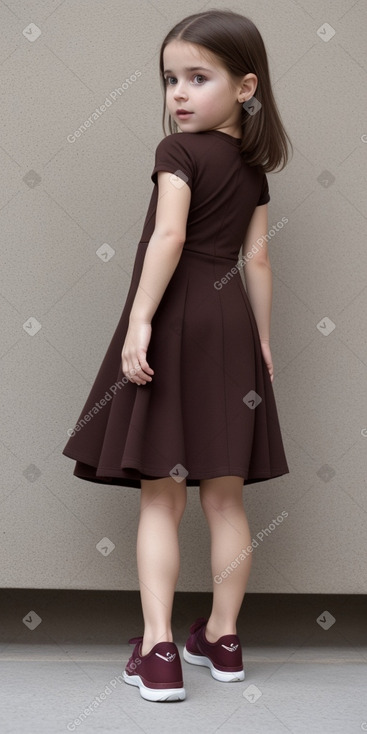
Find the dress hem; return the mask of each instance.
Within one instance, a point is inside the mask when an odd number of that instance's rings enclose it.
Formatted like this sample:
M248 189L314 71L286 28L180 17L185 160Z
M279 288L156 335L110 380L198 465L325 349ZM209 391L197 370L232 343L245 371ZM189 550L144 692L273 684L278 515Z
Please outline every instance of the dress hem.
M127 466L121 467L121 470L98 466L96 476L101 476L122 477L122 475L117 472L131 470L136 471L143 475L157 476L157 478L167 477L172 475L165 473L167 470L160 470L156 468L147 468L144 470L137 466L133 466L131 463ZM186 477L190 479L194 475L207 475L205 476L200 476L200 479L208 479L223 476L239 476L244 477L244 479L250 478L243 468L232 468L230 471L228 467L218 467L208 470L203 468L197 471L188 473ZM279 467L270 472L263 473L261 469L258 471L254 470L255 475L264 478L272 478L280 475L276 472L289 473L289 470L285 472L284 467Z
M148 476L153 479L164 478L170 476L165 469L160 470L155 467L147 467L143 470L140 466L132 465L136 462L130 460L129 466L112 469L114 468L99 466L97 468L91 459L86 460L81 458L76 458L65 453L67 457L96 470L95 477L88 477L89 480L94 481L102 480L106 478L126 480L132 480L138 482ZM184 479L192 484L200 482L201 480L210 479L222 476L239 476L244 478L244 483L251 483L268 480L290 473L289 468L284 466L274 467L270 472L266 471L253 469L250 476L247 469L235 467L229 470L228 466L212 468L209 470L203 468L194 472L188 473ZM135 477L128 474L129 470L140 473L141 477ZM192 474L201 475L196 478Z

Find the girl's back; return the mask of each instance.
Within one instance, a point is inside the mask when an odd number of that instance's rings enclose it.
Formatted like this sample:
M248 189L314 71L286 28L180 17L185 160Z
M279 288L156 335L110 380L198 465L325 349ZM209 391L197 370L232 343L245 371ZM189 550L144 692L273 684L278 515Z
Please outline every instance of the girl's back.
M191 190L191 199L184 250L190 250L216 257L222 257L236 261L255 207L266 203L270 200L267 178L259 166L249 166L242 157L240 151L240 139L217 130L210 130L205 132L191 133L175 133L164 138L157 146L154 167L151 178L156 185L158 170L170 171L186 182ZM141 237L141 242L148 242L154 230L158 189L155 185L151 198Z

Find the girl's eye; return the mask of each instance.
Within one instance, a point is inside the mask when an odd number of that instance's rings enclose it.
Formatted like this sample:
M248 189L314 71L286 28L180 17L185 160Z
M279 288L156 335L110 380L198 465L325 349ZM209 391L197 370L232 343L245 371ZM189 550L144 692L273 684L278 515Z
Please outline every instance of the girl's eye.
M204 81L206 78L206 77L200 74L196 74L195 77L201 77Z
M174 77L169 76L165 77L165 82L168 86L172 86L173 85L169 83L170 78L171 79L177 79ZM199 77L203 80L206 80L206 78L205 76L200 74L196 74L195 76L194 74L194 78ZM201 84L199 81L199 85Z

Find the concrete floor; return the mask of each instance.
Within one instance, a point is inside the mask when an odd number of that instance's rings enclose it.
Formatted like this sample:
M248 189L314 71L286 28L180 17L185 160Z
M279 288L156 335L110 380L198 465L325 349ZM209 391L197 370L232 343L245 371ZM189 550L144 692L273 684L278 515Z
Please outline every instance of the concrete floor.
M246 679L241 682L226 684L213 680L208 669L190 665L183 660L182 651L190 624L199 616L209 616L211 594L176 593L173 617L174 638L181 655L187 699L181 702L155 703L142 700L137 688L126 685L120 676L133 649L127 642L130 637L142 634L143 628L139 592L38 590L2 589L1 596L0 679L1 689L0 734L53 734L72 731L108 733L147 734L231 734L247 732L251 734L301 734L357 734L367 730L367 673L366 596L275 595L247 594L238 621L237 631L241 639Z

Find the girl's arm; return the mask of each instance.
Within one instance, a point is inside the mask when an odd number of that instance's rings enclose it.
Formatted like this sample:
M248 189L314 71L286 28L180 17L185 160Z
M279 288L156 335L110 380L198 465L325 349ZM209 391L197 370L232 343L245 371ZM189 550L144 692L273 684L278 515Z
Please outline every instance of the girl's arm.
M131 382L141 385L151 382L154 371L147 362L146 357L152 330L151 322L169 282L179 262L186 237L186 227L191 197L191 190L187 183L168 172L158 171L158 195L155 224L155 228L146 250L141 276L129 317L129 324L121 355L123 372Z
M177 266L181 256L186 237L186 227L191 197L190 187L181 179L174 177L170 172L158 171L158 197L156 213L155 228L147 248L139 284L130 314L130 322L139 322L150 323Z
M264 204L255 208L246 236L243 246L243 258L250 257L244 267L244 273L246 285L246 289L257 324L261 342L270 343L270 329L272 298L272 274L270 261L267 248L267 243L263 236L267 234L268 222L268 205ZM254 246L259 250L255 253L250 249Z

